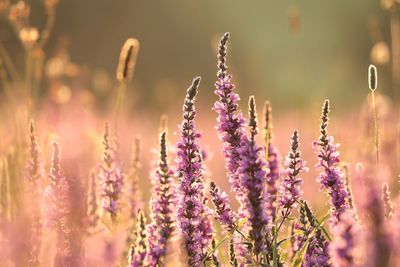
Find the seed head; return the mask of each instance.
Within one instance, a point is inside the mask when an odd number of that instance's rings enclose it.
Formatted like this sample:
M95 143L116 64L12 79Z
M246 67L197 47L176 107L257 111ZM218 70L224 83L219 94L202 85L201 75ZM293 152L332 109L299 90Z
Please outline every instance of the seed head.
M369 88L371 91L375 91L377 88L377 70L375 66L371 64L368 69L368 74Z
M128 82L132 79L135 66L140 45L137 39L130 38L126 40L121 49L117 71L116 76L118 81L121 82Z

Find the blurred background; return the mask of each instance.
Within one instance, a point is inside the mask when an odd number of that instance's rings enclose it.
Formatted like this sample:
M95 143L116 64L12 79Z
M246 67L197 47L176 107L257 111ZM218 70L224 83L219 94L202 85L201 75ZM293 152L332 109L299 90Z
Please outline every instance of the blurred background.
M127 174L132 168L132 148L135 138L140 139L139 189L144 201L149 200L151 171L157 158L159 119L162 114L168 115L171 164L174 159L174 146L179 136L175 134L182 117L181 112L186 90L195 76L202 76L196 107L198 114L196 121L198 129L204 133L200 144L206 153L207 179L212 179L225 191L230 192L219 141L215 129L216 113L211 109L217 98L214 94L217 68L217 46L222 35L228 31L231 35L228 46L227 64L241 98L240 108L247 117L247 100L251 94L256 98L261 128L263 121L262 107L265 100L271 101L273 112L273 142L284 157L289 149L291 135L294 129L299 129L302 154L311 170L304 177L305 198L309 200L319 215L323 215L329 206L324 193L318 193L319 185L314 181L318 174L314 167L317 159L311 145L319 136L321 106L324 99L330 99L332 111L329 132L340 144L341 160L347 163L350 178L358 162L364 163L368 174L379 183L388 182L393 192L398 192L400 149L399 99L400 93L400 0L317 1L313 0L248 1L210 0L195 1L177 0L162 1L150 0L0 0L0 188L6 186L9 194L0 195L0 202L9 195L12 202L21 203L26 161L29 153L29 121L34 120L44 172L48 173L51 156L51 142L55 140L60 144L62 172L70 183L76 229L86 228L81 219L85 217L89 175L102 161L104 124L109 121L111 133L117 137L121 167ZM128 38L136 38L140 44L133 79L127 83L116 81L116 71L122 46ZM375 143L375 131L367 77L368 67L370 63L377 65L379 82L376 94L376 104L380 130L381 175L376 178ZM25 221L19 218L22 205L8 213L9 226L20 220L22 230ZM99 255L89 252L95 267ZM118 96L125 89L125 96L120 104ZM50 183L44 174L43 184ZM15 258L19 259L17 246Z
M376 43L382 42L374 59L384 65L379 69L380 90L391 95L390 52L385 50L390 44L390 18L378 0L366 0L317 2L312 0L298 1L272 1L254 0L250 4L246 2L218 1L207 0L199 2L179 0L164 1L106 0L69 0L59 2L54 28L49 42L45 49L50 57L62 45L67 47L71 61L75 63L101 80L88 79L81 81L81 85L92 91L103 90L101 82L113 81L120 48L127 36L136 38L142 43L133 84L136 108L145 108L152 112L165 112L176 108L176 96L182 96L192 77L199 75L203 77L201 98L208 101L214 98L212 93L216 69L216 47L219 37L228 30L232 36L229 51L228 62L243 99L254 93L259 99L270 99L278 110L297 109L307 107L317 99L329 98L344 111L358 107L363 100L367 89L366 71L371 59L371 50ZM46 23L42 1L26 1L31 7L31 23L39 28ZM16 58L20 53L14 32L2 21L0 36L5 45L13 50Z
M273 106L275 141L284 156L289 147L291 134L294 128L299 129L306 158L313 164L317 161L311 149L311 141L318 137L320 109L324 99L331 99L333 122L330 132L345 146L343 159L354 164L365 159L373 162L374 131L371 110L367 100L368 93L367 70L370 63L376 64L379 72L378 99L383 154L390 158L387 178L397 186L398 128L396 99L400 86L400 33L399 4L396 0L313 1L273 1L255 0L248 2L222 0L218 1L206 0L199 2L179 0L162 1L110 0L68 0L18 1L0 0L0 44L2 79L2 110L0 114L5 126L1 131L8 137L0 144L3 151L19 135L25 141L28 119L34 119L43 133L42 142L45 152L51 139L57 139L64 148L65 164L75 168L65 168L66 174L80 179L88 176L89 167L100 159L102 133L105 121L112 121L119 88L115 75L121 48L127 38L136 38L140 44L133 80L127 84L120 131L121 151L128 166L134 136L142 136L143 158L143 176L148 176L153 157L149 148L156 147L159 118L162 113L169 114L171 134L177 130L184 95L193 77L201 75L202 79L197 105L199 129L204 131L203 144L210 156L209 169L213 177L227 187L218 138L215 131L216 115L211 109L216 98L213 92L216 78L217 48L220 37L228 30L231 34L228 51L227 62L241 98L241 110L247 115L247 98L255 94L261 121L263 101L270 100ZM175 143L177 136L170 134L171 144ZM317 183L311 183L311 193ZM309 177L315 177L317 173L311 172Z

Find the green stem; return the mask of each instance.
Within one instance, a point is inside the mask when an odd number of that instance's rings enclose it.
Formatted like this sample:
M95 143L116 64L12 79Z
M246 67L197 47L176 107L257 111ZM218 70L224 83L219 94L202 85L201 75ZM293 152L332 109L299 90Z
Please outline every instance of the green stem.
M377 112L376 104L375 99L375 92L372 90L371 94L372 98L372 103L374 120L375 134L375 141L376 155L377 173L379 179L380 173L380 166L379 149L380 151L379 137L380 133L379 132L379 128Z
M0 58L4 65L7 71L10 75L13 80L16 81L20 80L20 78L11 59L10 58L8 53L2 42L0 42Z

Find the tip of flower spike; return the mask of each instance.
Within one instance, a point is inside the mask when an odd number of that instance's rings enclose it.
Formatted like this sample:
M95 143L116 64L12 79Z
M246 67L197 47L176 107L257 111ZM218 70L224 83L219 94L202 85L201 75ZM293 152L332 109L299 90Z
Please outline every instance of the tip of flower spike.
M373 91L377 89L377 68L373 65L371 64L368 69L368 75L369 89Z
M187 93L185 99L183 110L187 112L191 112L194 111L194 100L197 94L199 85L201 80L201 77L197 77L193 79L191 86L187 89Z
M159 130L160 132L167 131L168 125L168 115L164 114L162 114L160 118L160 123Z
M217 65L219 70L217 74L217 77L220 78L224 78L226 74L227 67L226 63L226 59L227 43L229 39L230 35L229 31L228 33L227 31L222 37L220 41L218 53L218 63Z
M264 108L263 112L264 118L264 128L263 126L264 133L264 137L266 145L267 146L270 142L272 138L272 108L270 103L267 99L264 104Z
M194 78L191 85L187 90L187 95L188 99L189 99L193 100L195 97L197 93L198 89L201 79L201 76L200 78L199 76Z
M322 113L321 120L322 120L320 128L321 135L320 138L321 143L325 146L328 142L327 129L329 118L330 107L330 103L329 100L325 100L322 109Z
M32 120L30 120L29 126L29 130L31 134L35 132L34 121Z
M210 184L210 191L214 191L216 187L216 186L215 182L211 181Z
M299 144L299 137L298 130L294 130L292 137L292 141L291 146L292 151L297 151Z
M166 135L167 135L165 131L163 131L160 135L160 158L161 162L166 163L167 161L167 144L166 146L167 140L165 139L167 139Z
M53 152L51 165L50 174L50 179L53 181L51 182L57 183L61 176L60 173L60 152L58 143L55 141L53 141L52 144L53 148Z
M56 157L60 156L59 155L59 146L57 142L55 141L52 142L53 150L53 158Z
M356 163L356 171L359 172L363 172L365 170L365 166L361 163L360 162Z
M255 100L254 96L250 96L249 101L249 125L252 136L254 136L256 135L258 131L257 126L258 126L257 121L256 107Z

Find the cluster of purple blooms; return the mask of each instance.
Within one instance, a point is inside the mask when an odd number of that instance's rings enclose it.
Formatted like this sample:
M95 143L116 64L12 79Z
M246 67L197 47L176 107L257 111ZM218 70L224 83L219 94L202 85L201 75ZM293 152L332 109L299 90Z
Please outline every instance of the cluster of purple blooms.
M229 33L221 38L218 55L218 71L215 94L218 98L213 108L218 115L216 128L222 144L228 178L237 203L231 203L228 197L212 180L209 184L210 199L214 206L213 212L209 207L205 177L204 153L199 144L201 134L197 131L195 123L196 114L195 103L200 83L200 77L195 78L187 91L183 107L183 119L179 127L179 140L176 146L176 164L170 163L166 127L161 127L157 163L152 174L152 197L150 203L150 223L146 222L146 215L131 195L128 200L130 207L129 220L136 219L131 228L133 236L128 243L129 251L125 256L126 267L166 266L170 243L175 235L182 239L188 266L222 266L217 251L222 246L229 246L229 262L231 266L284 266L289 263L293 266L311 267L318 266L331 267L388 266L393 242L386 229L386 223L400 219L391 202L388 184L383 187L383 200L376 188L365 186L367 195L363 210L369 211L365 224L361 224L353 206L350 188L340 168L338 146L327 132L329 108L329 101L324 101L319 139L313 143L318 159L317 169L320 173L317 180L329 196L331 223L328 230L324 226L325 218L318 218L303 197L301 174L307 171L306 163L301 156L298 130L293 131L291 146L283 164L285 169L281 170L280 154L272 139L271 110L269 103L265 105L264 145L257 144L258 124L255 98L251 96L248 103L249 110L247 121L239 109L239 97L235 90L231 75L227 74L226 55ZM97 214L97 177L101 185L101 199L103 214L110 218L113 226L117 225L120 211L124 176L117 155L117 149L106 124L103 140L104 150L101 166L91 176L88 197L88 215L91 227L95 227L100 218ZM68 199L69 183L61 173L59 146L55 143L48 184L43 194L46 204L44 225L46 229L54 229L57 234L57 249L56 266L69 266L70 245L69 212ZM28 163L28 180L34 185L40 176L39 151L33 126L31 126L31 159ZM217 235L213 226L212 214L223 230L221 236ZM32 239L32 263L37 257L35 247L41 241ZM42 231L41 227L32 217L32 231ZM360 251L370 254L370 262L359 258ZM140 164L137 156L134 161L134 177ZM114 248L110 241L106 254L111 256ZM283 236L283 232L291 225L292 229L290 236ZM136 179L131 185L131 193L136 192ZM290 248L287 252L284 245L290 241ZM374 246L362 246L361 240ZM235 204L240 208L234 209Z
M103 139L104 151L99 173L100 177L99 179L102 184L102 192L101 196L103 210L110 215L110 218L113 224L116 221L119 209L120 209L120 196L122 191L123 185L123 175L121 167L118 164L116 153L116 145L111 138L108 125L107 123L105 126L104 138Z
M147 256L147 264L150 266L157 266L162 264L166 255L167 249L167 241L171 236L174 229L173 207L176 202L174 198L175 190L172 184L174 173L169 166L167 151L167 132L163 131L160 135L160 159L153 178L153 197L151 201L152 221L148 226L149 240L149 248Z
M201 135L195 130L195 119L196 113L194 105L194 101L197 94L200 81L200 77L196 77L193 81L192 85L188 88L183 109L183 120L180 129L180 135L181 139L177 145L177 169L179 176L178 199L177 218L180 231L185 241L185 245L188 258L188 262L190 266L200 266L207 255L212 239L212 230L210 218L211 213L206 204L207 198L205 197L203 157L198 142Z
M321 129L320 128L321 134L318 141L313 142L319 160L317 167L321 172L318 179L322 187L325 188L330 196L331 204L332 223L335 224L340 220L340 215L350 208L348 199L349 193L346 188L342 172L339 166L339 153L338 149L339 145L335 144L332 136L328 136L327 132L329 108L329 102L327 99L323 106L321 120L322 118Z

